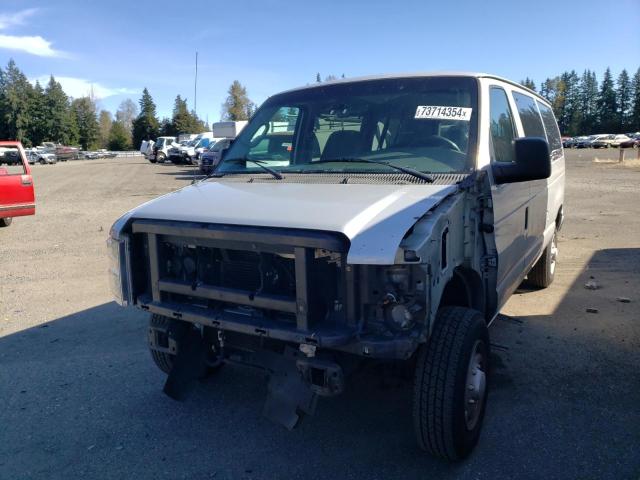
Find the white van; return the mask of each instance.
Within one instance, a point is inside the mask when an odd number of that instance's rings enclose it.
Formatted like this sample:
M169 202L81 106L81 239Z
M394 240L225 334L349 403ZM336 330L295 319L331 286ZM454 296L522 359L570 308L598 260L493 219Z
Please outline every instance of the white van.
M491 372L489 326L523 279L539 289L552 284L558 259L557 233L563 222L565 163L560 134L549 102L517 83L488 74L434 73L350 79L313 85L270 96L226 151L216 169L204 180L139 206L116 221L110 231L111 283L116 301L150 312L149 346L156 365L169 376L164 392L177 399L200 374L217 371L226 363L262 368L270 378L264 412L267 417L292 429L304 414L313 414L318 397L339 395L356 366L370 361L403 363L414 371L413 424L419 446L434 455L454 461L466 457L477 443L483 423Z
M174 144L176 140L176 137L170 136L162 136L158 137L155 143L152 148L152 152L146 157L152 164L157 162L162 163L167 159L169 150Z

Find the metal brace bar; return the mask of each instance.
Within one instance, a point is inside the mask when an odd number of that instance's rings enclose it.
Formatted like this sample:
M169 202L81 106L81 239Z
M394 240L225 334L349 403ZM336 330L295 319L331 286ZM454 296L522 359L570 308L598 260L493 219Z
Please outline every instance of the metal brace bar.
M153 301L157 302L161 301L159 285L159 268L158 270L159 261L157 243L157 235L152 233L147 233L150 268L150 278Z
M311 261L311 256L312 250L301 247L295 247L295 275L296 279L297 329L304 331L308 331L310 326L309 311L309 292L308 271Z

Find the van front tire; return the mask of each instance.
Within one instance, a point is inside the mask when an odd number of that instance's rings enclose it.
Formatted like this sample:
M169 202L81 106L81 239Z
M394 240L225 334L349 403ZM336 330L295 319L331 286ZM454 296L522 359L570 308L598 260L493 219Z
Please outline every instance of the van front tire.
M149 323L149 336L154 336L159 343L163 344L164 349L168 348L171 349L171 345L169 341L170 331L174 322L182 322L160 315L152 314ZM169 353L164 350L159 350L150 345L149 348L152 359L156 366L165 374L169 375L174 365L176 353ZM200 378L205 378L220 370L223 364L215 362L215 358L209 358L207 362L207 366L203 366L203 373ZM179 327L193 328L191 325L183 324ZM176 350L180 350L180 343L175 343ZM215 357L213 351L210 356ZM157 338L158 334L162 339ZM216 345L216 352L219 347Z
M10 217L8 218L0 218L0 228L10 226L12 222L12 218Z
M478 311L462 307L443 307L438 312L430 339L419 349L415 374L413 410L415 432L419 446L432 455L451 461L458 461L468 456L477 443L483 423L488 388L489 358L489 334L483 315Z

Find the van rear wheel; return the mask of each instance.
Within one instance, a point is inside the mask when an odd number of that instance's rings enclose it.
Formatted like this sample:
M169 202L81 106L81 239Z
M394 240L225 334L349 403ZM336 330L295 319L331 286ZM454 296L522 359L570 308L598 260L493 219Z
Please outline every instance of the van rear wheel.
M10 217L8 218L0 218L0 227L8 227L12 222L12 218Z
M553 236L549 244L545 249L542 255L530 271L527 277L528 283L533 286L539 288L547 288L554 280L558 254L557 237L557 232L554 232Z
M438 312L431 336L426 344L419 348L415 374L413 414L415 430L419 447L435 456L452 461L460 460L469 455L477 443L483 423L488 388L489 358L489 334L483 315L475 310L462 307L443 307Z

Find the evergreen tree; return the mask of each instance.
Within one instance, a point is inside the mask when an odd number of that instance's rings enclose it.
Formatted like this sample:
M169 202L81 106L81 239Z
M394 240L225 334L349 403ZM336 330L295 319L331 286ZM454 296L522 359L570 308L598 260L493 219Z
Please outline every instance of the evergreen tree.
M634 75L631 85L632 95L631 105L632 103L631 111L630 126L631 130L636 131L640 131L640 67Z
M617 131L621 133L627 131L631 127L632 119L631 115L632 99L631 83L627 70L623 69L618 78L617 83L616 101L618 109L618 124Z
M32 92L32 95L30 99L29 108L31 119L28 136L31 144L35 146L40 144L47 139L47 126L45 106L45 95L44 90L37 80Z
M174 104L172 119L173 128L178 134L183 133L192 133L190 130L190 124L188 108L186 99L182 99L181 95L177 95Z
M610 133L617 130L618 120L616 100L616 93L614 88L614 84L610 68L607 68L604 75L598 99L598 109L597 113L598 117L598 127L602 133Z
M248 97L247 92L245 87L241 85L239 81L235 80L229 88L227 98L224 103L222 115L223 119L232 121L247 120L251 117L255 110L255 105Z
M119 151L129 150L131 148L130 139L130 131L122 121L117 120L112 123L109 135L108 147L110 150Z
M534 81L528 77L526 77L525 80L520 81L520 84L527 88L528 88L533 91L536 91L536 87Z
M71 107L77 124L80 144L83 150L87 150L96 148L98 139L99 127L96 115L96 106L90 97L82 97L72 101Z
M579 133L584 134L594 134L597 124L597 108L598 84L595 72L589 70L585 70L581 77L579 89L579 104L582 117L582 122L580 126Z
M159 136L176 136L176 133L173 128L173 125L170 119L166 118L164 118L160 121L159 126Z
M6 139L14 139L23 142L25 145L30 146L30 141L28 137L31 119L30 104L33 97L33 88L24 74L18 68L13 60L10 60L5 71L0 71L0 137Z
M79 139L78 128L75 117L70 107L69 99L63 90L61 85L51 76L44 93L45 123L46 121L46 140L69 145L76 145Z
M561 133L569 135L575 135L579 132L581 119L580 110L579 80L575 71L561 73L563 74L553 80L553 99L552 104L558 123Z
M141 99L139 100L140 112L133 122L132 129L133 147L138 148L141 144L143 140L153 140L159 135L160 126L156 114L156 106L151 96L146 87L145 87L143 91Z
M105 110L101 110L99 116L98 120L99 128L98 141L101 148L108 148L113 121L111 113Z
M321 83L322 79L321 81L321 77L319 71L316 75L316 81L317 83Z

